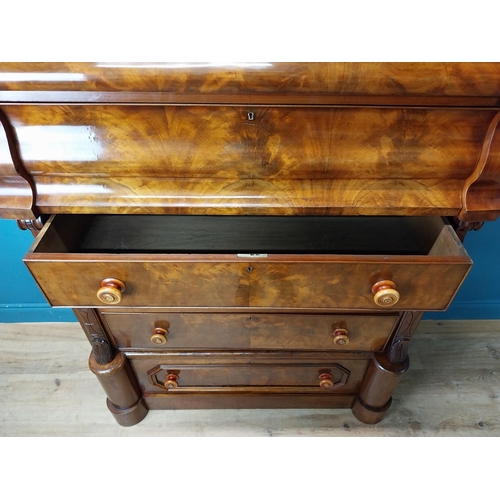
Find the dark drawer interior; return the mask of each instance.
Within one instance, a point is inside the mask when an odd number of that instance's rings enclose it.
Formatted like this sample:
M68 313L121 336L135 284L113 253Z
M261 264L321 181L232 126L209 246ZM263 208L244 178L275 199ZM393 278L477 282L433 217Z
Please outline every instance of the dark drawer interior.
M50 230L52 234L47 243L38 245L37 252L101 253L122 254L160 253L205 254L289 254L413 255L428 255L440 236L444 225L442 219L429 217L389 217L269 216L203 216L159 215L59 215L54 219Z

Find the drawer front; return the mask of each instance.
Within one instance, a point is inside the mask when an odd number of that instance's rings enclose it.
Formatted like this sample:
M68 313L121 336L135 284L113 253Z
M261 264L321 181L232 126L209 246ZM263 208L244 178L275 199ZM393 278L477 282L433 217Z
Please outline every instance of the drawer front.
M125 307L132 306L188 307L193 306L232 307L248 305L248 279L247 264L240 262L135 262L125 261L91 262L36 261L26 263L52 306L80 306L97 307L106 305L97 298L97 293L102 287L102 280L112 278L122 281L125 285L120 305Z
M391 309L406 310L442 310L447 308L470 267L468 262L447 263L431 259L419 262L355 262L354 257L351 262L266 262L141 262L54 262L32 261L27 264L51 304L55 306L74 306L101 307L106 305L96 297L104 279L116 278L125 284L120 307L235 307L314 308L380 310L385 309L375 303L372 287L377 280L374 276L379 275L393 281L400 296L399 302Z
M131 356L130 360L143 393L173 393L222 392L231 393L246 392L267 393L271 392L284 393L353 393L358 390L370 360L356 359L346 359L318 361L305 361L300 362L281 358L272 360L258 357L241 359L236 363L196 358L188 356L178 360L160 356L151 356L137 357Z
M353 258L351 262L306 262L288 263L284 262L262 263L254 265L250 285L249 306L254 307L270 307L358 309L381 310L385 308L375 303L375 296L373 287L377 282L392 281L399 295L399 301L389 308L401 310L442 310L447 308L470 268L470 263L462 262L444 262L438 258L429 258L412 262L388 262L390 258L383 262L355 262Z
M284 253L288 247L293 250L294 230L300 227L289 218L282 233L279 225L254 220L250 225L232 217L210 219L210 230L203 236L199 221L187 217L162 225L162 219L149 220L141 219L145 232L136 224L133 231L127 230L122 218L81 218L74 219L54 217L44 228L24 260L51 304L56 306L115 307L238 307L296 309L322 308L336 310L382 310L392 301L392 310L443 310L448 306L471 266L471 261L453 231L439 219L425 220L409 218L393 230L415 239L415 249L406 255L400 246L395 246L396 254L387 254L388 249L369 243L381 235L374 227L392 228L393 224L364 225L343 223L341 235L334 231L335 221L316 226L310 239L303 241L295 253ZM280 248L276 253L237 253L241 240L260 240L258 248ZM322 253L336 249L349 250L334 242L336 237L350 240L353 247L350 254ZM236 234L231 253L210 253L222 250L232 232ZM168 241L187 236L188 245L182 252ZM108 244L94 253L92 249L105 235L112 232ZM128 244L123 246L132 253L119 253L122 239ZM286 244L275 247L275 242L286 236ZM307 253L307 241L312 245L311 254ZM216 230L225 226L226 230L219 235ZM130 232L138 235L134 244ZM350 228L355 234L355 239L349 236ZM384 238L391 239L386 230ZM380 254L370 254L376 249ZM203 239L201 246L195 243Z
M353 315L276 314L214 314L182 313L137 313L123 314L110 311L102 311L103 316L119 348L148 349L262 349L319 350L382 350L398 319L398 315L381 315L377 316Z

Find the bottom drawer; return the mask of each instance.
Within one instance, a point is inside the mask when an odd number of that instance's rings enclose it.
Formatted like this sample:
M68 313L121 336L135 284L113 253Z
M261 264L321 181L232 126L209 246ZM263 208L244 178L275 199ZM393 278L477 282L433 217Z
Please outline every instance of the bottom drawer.
M275 358L241 355L228 360L207 355L170 356L130 355L129 359L136 374L142 391L145 395L153 393L183 394L188 393L279 393L284 394L303 393L318 394L325 393L354 394L358 390L368 365L369 359L328 359L320 360L285 358Z

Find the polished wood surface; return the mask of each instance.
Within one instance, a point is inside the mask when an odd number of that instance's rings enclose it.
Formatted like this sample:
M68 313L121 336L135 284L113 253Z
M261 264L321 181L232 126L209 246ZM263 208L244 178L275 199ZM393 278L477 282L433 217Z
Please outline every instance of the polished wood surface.
M39 212L35 206L35 189L33 180L26 171L19 157L17 149L15 145L15 136L7 117L0 108L0 217L5 218L28 219L26 220L37 219Z
M268 409L207 410L179 409L170 412L150 411L147 418L134 427L119 427L106 408L104 392L88 368L87 357L89 346L77 323L0 324L0 434L13 437L28 436L118 436L170 437L236 436L267 437L275 436L348 437L388 436L428 437L500 437L500 418L498 410L498 397L500 393L500 353L499 321L476 321L422 321L410 345L411 367L393 393L393 403L382 422L372 426L363 424L352 415L349 402L342 407L337 399L336 409L328 408L326 398L345 397L321 393L323 406L304 403L303 409L279 409L279 395L274 395L267 401ZM156 400L148 402L150 408L164 403ZM168 404L178 404L171 397Z
M456 215L462 208L462 194L467 181L475 172L486 134L497 111L490 109L444 108L282 107L256 109L254 119L249 121L247 107L141 106L13 106L2 107L17 136L18 152L24 166L36 185L36 205L42 213L244 213L311 214Z
M142 178L153 177L215 179L293 179L316 178L323 180L333 179L466 178L472 173L487 130L496 113L489 109L440 108L436 109L333 107L306 108L266 107L257 109L252 120L248 119L247 109L242 107L136 106L28 106L17 105L2 107L17 134L22 161L34 177L63 176L134 177L140 172Z
M4 128L12 131L10 145L1 144L1 158L19 157L15 175L0 170L0 183L25 190L21 213L14 210L22 198L3 195L1 208L4 217L30 218L39 213L163 213L234 214L457 215L469 221L495 219L500 212L498 113L500 106L500 63L296 63L202 64L0 63L0 107Z
M403 310L411 309L434 310L446 309L470 268L470 263L458 261L452 264L436 261L431 258L419 261L391 262L391 258L365 262L362 258L358 258L357 262L345 260L340 262L254 263L250 280L249 295L249 306L254 307L270 307L283 308L290 307L381 310L381 306L375 303L371 288L371 277L376 274L391 275L398 284L398 290L401 297L397 304L391 305L392 309Z
M157 312L153 313L115 313L110 310L103 310L102 315L114 338L118 347L122 349L154 349L155 343L151 342L150 333L153 329L168 331L167 349L258 349L349 350L365 349L376 351L382 350L398 318L397 314L381 316L357 315L280 314L188 313ZM347 327L349 343L341 344L335 341L334 331L345 335Z
M108 395L107 408L123 427L141 422L149 409L221 407L241 408L314 406L352 407L354 415L365 423L378 423L389 410L392 396L409 364L408 346L423 311L447 308L473 263L449 224L438 216L454 217L454 228L475 227L500 215L500 63L300 63L200 64L2 63L0 67L0 216L21 219L20 227L35 227L51 216L24 260L51 304L73 307L92 346L90 366ZM149 214L170 214L170 218L143 217Z
M123 293L126 289L126 285L121 281L113 278L106 278L101 281L101 287L97 292L97 297L104 305L118 304L122 301Z
M440 310L447 307L471 267L470 258L461 255L447 256L381 256L279 255L267 258L242 259L234 255L141 255L129 256L98 254L31 254L26 255L25 262L53 306L96 307L103 305L97 296L103 278L112 277L125 283L126 289L120 304L129 307L139 306L206 307L267 307L282 308L381 309L374 301L371 288L379 275L397 281L400 298L396 309ZM54 276L65 276L66 280L54 281Z
M429 255L355 255L320 255L310 254L239 256L235 254L183 254L173 253L133 254L64 252L79 237L76 229L68 233L67 224L59 224L56 216L43 230L24 259L52 306L92 307L103 306L97 295L102 288L102 279L114 279L124 283L125 289L119 302L127 307L141 306L202 307L246 307L358 309L380 309L380 305L374 302L372 288L378 281L395 281L400 298L396 309L440 310L447 307L470 268L471 262L458 239L452 237L452 230L441 221L430 221L426 239L433 233L431 243L418 239L422 228L413 229L417 247L426 248ZM65 280L54 280L53 276L65 277ZM416 225L419 221L413 221L409 226Z
M468 99L490 97L490 100L482 100L492 105L497 104L500 93L500 69L497 63L281 63L263 62L259 63L1 63L0 70L3 78L0 84L0 100L58 99L62 101L76 98L75 93L81 97L96 100L127 98L127 93L133 93L135 99L148 97L178 102L190 102L194 99L219 102L223 99L241 97L247 102L268 100L285 96L285 102L300 97L305 102L312 96L369 96L436 97L463 97Z
M292 394L324 394L328 388L333 392L347 394L354 394L362 381L368 364L367 360L346 358L338 359L330 357L321 361L308 359L303 356L298 358L251 356L241 355L234 359L226 358L211 354L197 354L193 356L188 353L178 356L162 354L143 356L137 353L128 353L128 358L137 376L145 398L160 394L174 397L178 394L190 393L192 395L208 393L234 393L244 399L245 393L250 392L254 394L276 393L289 395L291 407L293 407ZM320 376L324 373L330 374L333 384L327 388L320 385ZM170 373L176 375L177 387L166 387L164 383Z
M458 217L465 221L490 220L496 219L500 213L498 206L499 193L498 188L500 184L500 134L496 131L499 127L500 117L500 111L495 117L491 123L484 141L481 155L474 173L468 180L464 188L464 192L463 196L465 201L464 205ZM496 211L492 212L491 207L496 207Z

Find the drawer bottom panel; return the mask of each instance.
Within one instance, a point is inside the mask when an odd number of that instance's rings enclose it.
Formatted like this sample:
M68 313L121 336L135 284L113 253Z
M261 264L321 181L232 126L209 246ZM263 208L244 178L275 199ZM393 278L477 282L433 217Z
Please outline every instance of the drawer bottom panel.
M274 409L313 408L351 408L354 401L355 395L349 394L323 394L319 395L305 394L231 394L218 393L204 394L157 394L145 393L143 399L147 407L151 410L192 409Z

